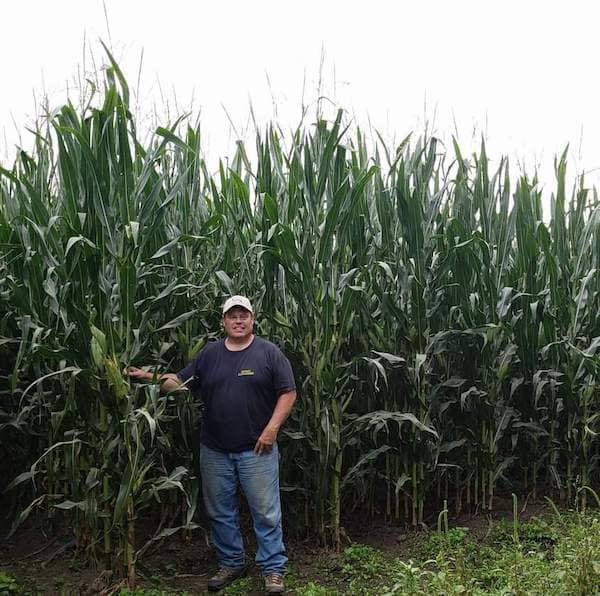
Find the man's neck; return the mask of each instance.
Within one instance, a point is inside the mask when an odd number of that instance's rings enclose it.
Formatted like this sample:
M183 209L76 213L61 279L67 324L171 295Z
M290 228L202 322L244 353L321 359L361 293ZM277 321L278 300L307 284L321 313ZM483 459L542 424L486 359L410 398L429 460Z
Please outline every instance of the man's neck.
M250 334L249 336L241 338L233 338L229 336L225 338L225 346L228 350L233 351L240 351L244 349L249 346L252 342L254 338L254 334Z

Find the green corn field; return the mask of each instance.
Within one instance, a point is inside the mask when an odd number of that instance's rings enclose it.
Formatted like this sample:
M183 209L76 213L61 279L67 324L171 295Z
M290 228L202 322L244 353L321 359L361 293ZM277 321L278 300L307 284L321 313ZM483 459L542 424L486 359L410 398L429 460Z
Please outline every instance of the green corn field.
M300 394L297 406L280 438L286 528L334 548L343 540L343 513L357 511L415 527L434 519L447 501L451 512L492 510L498 494L550 498L585 508L600 477L600 352L600 207L597 192L586 188L583 178L567 189L566 153L556 160L554 190L543 189L550 206L544 214L542 191L535 177L514 176L507 159L489 160L483 142L477 154L467 156L431 136L409 137L396 146L369 142L341 111L332 118L318 117L285 134L276 123L258 131L252 151L239 142L233 156L211 171L204 159L199 129L181 119L158 129L146 143L137 133L124 76L112 58L104 86L82 109L67 103L48 116L32 134L32 151L20 150L13 165L0 168L0 471L5 535L28 519L71 528L78 553L135 576L135 565L152 541L199 524L199 482L195 461L202 403L187 393L161 395L157 384L132 384L121 372L128 365L151 365L158 371L177 371L220 332L220 305L229 294L246 293L258 307L258 333L279 344L292 362ZM136 535L138 519L156 520L150 543Z

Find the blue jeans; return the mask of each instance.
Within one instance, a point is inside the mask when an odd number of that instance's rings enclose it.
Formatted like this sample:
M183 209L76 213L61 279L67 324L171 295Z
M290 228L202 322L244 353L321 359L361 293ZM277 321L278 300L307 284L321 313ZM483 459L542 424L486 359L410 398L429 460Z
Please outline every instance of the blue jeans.
M264 574L284 574L287 561L283 539L279 484L279 455L276 443L270 453L259 455L250 450L239 453L223 453L202 445L200 451L200 467L205 508L211 523L211 539L216 551L219 566L230 568L239 568L245 564L245 552L239 524L238 483L246 498L252 515L257 543L256 562Z

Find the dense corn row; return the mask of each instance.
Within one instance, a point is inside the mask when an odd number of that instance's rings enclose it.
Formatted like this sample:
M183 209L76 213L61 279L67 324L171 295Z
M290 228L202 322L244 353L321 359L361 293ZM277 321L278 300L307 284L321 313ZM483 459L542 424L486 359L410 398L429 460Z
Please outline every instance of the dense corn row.
M32 153L21 152L12 168L0 170L0 365L3 382L0 407L1 474L11 481L9 517L17 525L35 508L54 520L58 509L70 517L79 548L113 565L122 562L133 576L136 557L146 548L135 539L135 519L148 510L161 511L156 537L193 526L199 487L193 466L199 406L187 395L160 395L156 386L133 386L120 375L124 365L153 364L160 370L177 370L219 331L219 303L230 293L247 293L259 307L258 332L278 342L293 362L301 399L283 437L283 477L288 527L316 533L325 543L340 545L342 509L357 507L417 526L447 498L456 509L492 508L497 488L512 492L556 494L585 506L588 485L598 476L600 415L598 389L600 214L596 192L579 185L568 199L565 185L566 155L556 162L557 181L548 221L542 217L542 195L535 181L523 176L513 185L505 159L492 170L484 148L470 159L441 149L436 138L407 139L397 147L368 147L360 131L348 132L341 111L331 122L323 118L285 138L272 126L257 135L256 159L249 158L241 142L233 158L211 175L203 159L198 131L178 123L158 130L148 146L141 146L128 106L128 85L113 61L100 104L81 113L66 104L38 131Z

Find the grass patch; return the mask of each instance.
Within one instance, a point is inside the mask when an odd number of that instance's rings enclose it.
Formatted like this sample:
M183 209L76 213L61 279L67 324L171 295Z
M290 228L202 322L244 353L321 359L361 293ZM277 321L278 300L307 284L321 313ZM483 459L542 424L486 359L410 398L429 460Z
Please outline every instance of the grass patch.
M343 562L342 572L347 582L347 593L359 595L366 595L378 593L389 575L390 563L382 551L369 546L357 544L346 548L343 553Z
M423 545L423 552L432 554L437 550L436 556L426 560L404 562L399 560L391 574L393 580L385 595L432 595L499 596L509 594L517 596L592 596L600 594L600 519L597 514L574 514L548 520L535 518L519 526L515 537L514 525L500 522L486 542L478 542L460 529L451 530L446 534L431 535Z
M17 583L16 579L7 573L0 571L0 595L5 596L3 595L18 594L19 592L19 587Z
M119 591L119 596L192 596L189 592L184 591L180 592L174 592L157 589L135 588L137 589L132 590L125 588Z

